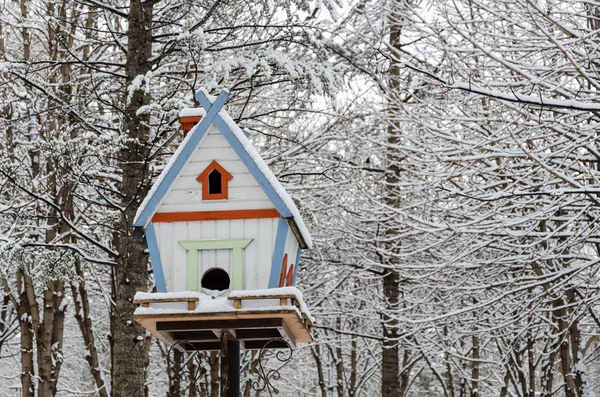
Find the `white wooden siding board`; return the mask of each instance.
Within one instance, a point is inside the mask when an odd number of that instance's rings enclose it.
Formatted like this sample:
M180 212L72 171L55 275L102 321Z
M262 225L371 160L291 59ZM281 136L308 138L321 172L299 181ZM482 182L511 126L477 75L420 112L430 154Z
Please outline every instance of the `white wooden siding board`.
M260 220L251 219L253 220L245 220L243 227L243 233L248 236L253 236L254 240L246 249L246 261L244 271L246 281L245 288L250 290L259 288L257 282L258 282L259 266L260 244L259 240L265 237L259 234L259 228Z
M188 222L188 229L187 240L199 240L203 239L203 237L202 222L193 221L189 221L191 222Z
M173 223L157 223L154 225L160 225L161 229L162 238L163 244L161 252L164 252L166 257L164 258L163 265L163 273L165 276L165 283L168 287L173 288L174 284L173 276L172 272L165 272L164 269L166 267L172 269L173 267L174 250L173 243L177 244L178 243L172 239L167 237L173 235ZM168 291L172 291L169 288Z
M168 291L170 291L171 284L170 261L172 257L170 253L166 247L169 240L164 237L167 233L165 229L169 228L170 226L158 223L154 223L154 226L158 245L159 253L161 261L163 268L163 274L165 278L165 283L167 287Z
M257 233L261 238L258 248L257 265L255 272L255 280L256 289L263 289L268 288L268 286L274 243L274 228L278 219L263 219L259 221L259 226Z
M260 187L245 188L231 187L229 189L229 197L228 202L247 201L245 200L270 202L265 194ZM188 190L173 190L169 193L170 195L168 202L166 204L198 203L201 205L210 205L210 200L202 201L202 193L201 189L190 189Z
M199 162L203 162L215 160L214 153L212 148L199 147L194 151L190 157L190 161L195 163ZM226 162L236 160L240 159L239 158L234 150L223 150L221 156L217 161L221 164L221 161Z
M213 250L201 250L199 255L200 261L200 280L205 272L216 265L216 252ZM210 240L216 238L216 221L207 221L205 222L200 222L202 229L201 240Z
M247 200L254 201L264 201L266 204L271 202L268 198L264 192L260 187L252 188L246 188L230 187L229 192L229 197L228 201L233 203L242 202Z
M225 137L221 134L213 134L209 133L204 136L201 142L198 147L199 148L231 148L227 141Z
M256 237L252 248L251 255L249 259L249 265L246 270L246 275L248 282L248 289L257 289L261 288L260 286L261 272L261 259L260 244L262 240L265 236L261 235L261 224L264 220L251 220L251 228Z
M215 265L222 268L226 270L230 278L230 282L232 282L232 250L216 250L215 255ZM216 221L216 239L230 239L230 221L228 220Z
M229 220L228 223L228 239L254 238L256 237L254 235L250 236L246 236L244 233L244 224L247 220ZM247 286L246 268L248 265L248 249L252 246L253 242L250 242L249 246L244 249L243 257L242 274L242 288L246 290ZM231 256L231 264L233 260Z
M264 275L260 280L260 288L264 289L268 288L273 256L277 228L278 226L279 218L271 219L265 220L265 236L269 237L265 239L264 246L265 254L263 254L263 258L264 258L261 262L261 271Z
M168 230L164 229L170 229L171 224L154 223L154 225L158 246L161 263L163 267L163 274L165 279L165 283L169 292L171 291L172 282L172 278L170 270L170 266L172 255L170 251L170 239L163 237L168 235Z
M236 210L241 209L263 209L274 208L274 205L270 201L266 202L262 200L257 201L239 201L235 202L223 201L216 201L208 203L204 202L201 206L199 203L186 203L164 204L160 207L160 212L183 212L206 211Z
M296 259L298 244L295 236L293 233L291 228L288 229L288 230L286 242L286 247L285 251L288 255L288 266L293 263L295 267L296 266L296 262L295 264Z
M202 222L186 222L188 226L188 229L186 237L186 241L198 240L202 239ZM199 257L197 267L198 265L198 271L197 290L200 291L201 289L201 285L200 281L202 277L203 273L202 266L202 256L201 258L202 253L200 252L198 256Z
M197 189L201 189L201 183L196 180L197 176L201 173L203 169L198 172L193 171L190 175L186 175L180 174L180 175L172 186L172 189L177 190ZM252 175L248 172L244 172L242 173L232 173L233 177L229 182L228 187L260 187Z
M234 178L230 181L228 186L231 188L250 188L257 187L262 189L250 173L239 173L233 174Z
M279 218L275 219L271 219L271 232L269 248L270 249L269 260L264 262L265 271L270 277L270 273L272 264L272 257L275 245L276 239L276 234L279 223ZM264 288L268 288L269 277L266 277L264 281Z
M188 233L188 226L187 222L172 223L171 230L164 234L162 238L173 239L172 246L173 250L172 261L170 268L172 283L173 288L169 291L175 292L187 290L187 252L179 243L179 241L183 241L187 239Z
M254 282L252 278L252 270L255 266L256 246L256 240L257 232L255 224L257 220L251 220L236 221L236 229L231 232L246 237L255 238L244 250L244 289L254 289Z
M195 179L215 159L213 150L211 150L203 160L190 160L189 166L185 169L181 170L181 176L193 176ZM249 173L248 169L237 156L231 159L222 157L215 160L230 173L231 175Z

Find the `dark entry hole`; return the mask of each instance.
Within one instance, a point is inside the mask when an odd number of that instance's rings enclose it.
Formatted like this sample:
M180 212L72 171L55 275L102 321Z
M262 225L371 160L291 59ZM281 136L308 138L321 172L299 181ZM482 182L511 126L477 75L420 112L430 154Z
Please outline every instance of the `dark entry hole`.
M206 289L215 290L221 291L229 289L230 283L230 278L226 271L220 268L214 268L207 271L203 276L201 282L201 286Z
M209 194L221 194L222 192L221 179L221 174L215 169L209 173L208 178Z

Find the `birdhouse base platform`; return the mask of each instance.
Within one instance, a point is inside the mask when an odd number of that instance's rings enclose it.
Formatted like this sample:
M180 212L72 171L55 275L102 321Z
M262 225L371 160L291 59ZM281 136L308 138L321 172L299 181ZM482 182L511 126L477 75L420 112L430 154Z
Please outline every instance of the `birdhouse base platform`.
M311 332L313 319L302 300L300 292L294 287L281 288L257 291L234 291L226 297L216 297L196 292L136 294L134 302L139 305L134 315L135 320L157 338L169 345L176 344L184 350L220 350L223 333L227 334L227 339L239 340L245 349L280 348L290 346L295 347L298 342L312 342Z

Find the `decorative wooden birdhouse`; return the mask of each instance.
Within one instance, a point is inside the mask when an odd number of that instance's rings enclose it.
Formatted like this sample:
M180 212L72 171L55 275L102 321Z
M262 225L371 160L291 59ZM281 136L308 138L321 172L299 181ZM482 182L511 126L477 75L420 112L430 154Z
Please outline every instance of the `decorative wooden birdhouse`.
M223 107L228 97L226 89L214 98L201 89L196 96L203 109L184 110L181 115L181 123L189 132L139 208L133 226L144 229L158 294L138 293L135 299L140 306L135 313L135 319L166 343L185 342L193 349L218 349L220 336L224 331L248 348L261 348L269 341L281 339L291 343L311 341L310 331L312 319L295 285L301 249L310 248L311 239L295 204L238 126Z

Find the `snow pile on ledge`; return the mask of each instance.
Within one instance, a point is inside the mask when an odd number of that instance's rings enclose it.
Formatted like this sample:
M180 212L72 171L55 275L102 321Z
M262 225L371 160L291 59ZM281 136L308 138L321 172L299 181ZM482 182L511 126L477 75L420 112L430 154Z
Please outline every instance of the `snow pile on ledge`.
M285 309L294 309L300 317L304 314L313 324L315 321L303 299L302 292L295 287L278 288L255 290L240 290L232 291L228 296L214 297L201 292L187 291L164 293L153 293L137 292L133 301L149 301L150 307L138 307L135 311L135 315L166 314L199 313L234 312L259 311L269 311ZM279 306L274 300L283 295L293 295L300 307L292 306ZM243 302L246 298L252 306L244 308L244 303L241 309L233 308L234 300L229 298L241 299ZM198 298L194 310L187 310L186 299L193 299ZM181 299L181 302L172 302L173 299ZM259 297L263 299L254 299Z
M314 323L315 320L310 313L306 304L303 299L303 294L298 288L294 287L280 287L282 288L277 288L253 290L240 290L232 291L229 295L230 298L237 298L241 299L262 296L271 296L276 297L280 295L294 295L295 299L296 299L300 306L300 311L308 317L310 321Z
M183 291L179 292L161 293L156 292L152 293L146 292L137 292L134 297L134 301L145 300L154 300L177 299L184 299L201 298L201 294L199 292L191 291Z

